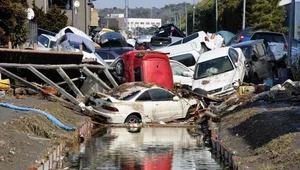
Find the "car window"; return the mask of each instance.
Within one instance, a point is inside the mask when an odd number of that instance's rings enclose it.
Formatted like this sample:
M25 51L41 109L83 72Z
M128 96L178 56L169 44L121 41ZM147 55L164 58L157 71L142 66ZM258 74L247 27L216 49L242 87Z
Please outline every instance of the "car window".
M284 36L280 34L268 33L255 33L251 39L253 40L262 39L263 39L268 42L284 43L286 43L285 40Z
M50 45L49 48L52 48L56 46L56 42L54 41L50 41Z
M183 43L186 43L192 40L197 38L198 36L199 38L199 34L198 33L194 33L194 34L188 36L184 38L183 39Z
M136 100L137 101L151 101L152 100L149 92L147 91L146 91L140 95Z
M242 46L244 47L239 47L242 51L246 59L250 59L251 53L251 46Z
M230 48L228 52L228 54L232 61L235 63L238 61L238 53L235 49L231 48Z
M140 90L136 90L138 91L134 91L130 93L128 93L128 94L124 96L117 95L115 94L110 96L114 97L119 100L130 100L135 97L139 92L140 94Z
M201 62L196 65L195 74L195 79L199 79L223 73L230 71L234 69L232 64L230 61L228 56L225 56L221 57L203 62Z
M169 101L173 100L174 95L167 91L160 89L152 89L150 90L149 91L151 96L154 101Z
M260 56L264 56L265 54L265 49L263 45L261 44L257 44L256 47L257 51L259 55Z
M181 44L182 40L178 40L180 41L177 41L169 45L169 46L173 46L176 45Z
M170 65L171 63L171 67L173 75L177 75L182 76L184 72L190 71L188 70L177 63L175 63L171 62Z
M97 52L96 50L96 52L101 58L105 60L108 59L114 59L117 58L112 55L112 54L105 52Z
M41 35L39 36L38 37L38 41L47 48L48 48L49 44L49 39L46 37L42 35Z
M196 62L194 57L191 53L187 53L187 54L178 55L176 56L170 57L171 60L175 60L183 64L188 67L193 66L194 66Z

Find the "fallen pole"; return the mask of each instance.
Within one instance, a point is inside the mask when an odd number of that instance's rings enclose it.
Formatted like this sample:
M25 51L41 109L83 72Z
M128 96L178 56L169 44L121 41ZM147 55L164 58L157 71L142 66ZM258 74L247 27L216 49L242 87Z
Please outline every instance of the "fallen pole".
M105 69L112 70L115 68L110 67L106 67L101 65L83 64L78 64L80 65L74 64L70 64L54 65L50 64L52 65L34 64L28 64L10 63L0 63L0 67L7 68L15 68L26 69L30 66L31 66L37 69L50 70L55 70L59 68L66 69L80 69L86 67L92 69Z
M5 75L11 78L20 82L29 88L30 88L44 95L50 96L51 97L68 105L73 105L74 107L74 105L54 95L50 93L46 93L43 89L37 86L14 74L1 67L0 68L0 72Z

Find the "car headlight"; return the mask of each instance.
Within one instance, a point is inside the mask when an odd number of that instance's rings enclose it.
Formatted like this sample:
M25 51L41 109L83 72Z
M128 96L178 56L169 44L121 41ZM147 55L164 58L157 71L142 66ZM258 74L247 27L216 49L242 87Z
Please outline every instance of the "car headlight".
M227 84L229 85L224 86L224 90L228 90L228 89L232 88L232 84Z

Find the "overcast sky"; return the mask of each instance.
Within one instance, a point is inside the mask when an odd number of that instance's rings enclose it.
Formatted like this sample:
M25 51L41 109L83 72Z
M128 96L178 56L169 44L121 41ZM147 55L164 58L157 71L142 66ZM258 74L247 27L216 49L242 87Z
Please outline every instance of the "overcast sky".
M129 0L129 8L133 8L140 7L148 8L155 7L160 8L166 6L164 5L173 4L177 4L182 2L193 3L193 0ZM116 7L121 8L125 8L125 0L97 0L93 2L95 6L95 8L99 9L106 8L111 8ZM198 2L200 0L195 0L195 2Z

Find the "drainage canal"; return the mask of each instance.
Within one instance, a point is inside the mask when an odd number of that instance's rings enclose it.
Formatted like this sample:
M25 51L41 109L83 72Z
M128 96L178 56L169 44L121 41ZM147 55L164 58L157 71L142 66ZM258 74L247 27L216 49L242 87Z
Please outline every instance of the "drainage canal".
M204 134L197 128L153 128L138 128L132 129L111 127L99 130L88 142L85 149L85 153L81 160L81 164L80 169L87 170L105 169L109 170L118 169L131 169L129 170L142 169L153 170L159 169L163 170L168 169L189 170L194 169L206 169L213 170L222 169L220 165L215 161L210 151L210 148L206 147L207 140Z

